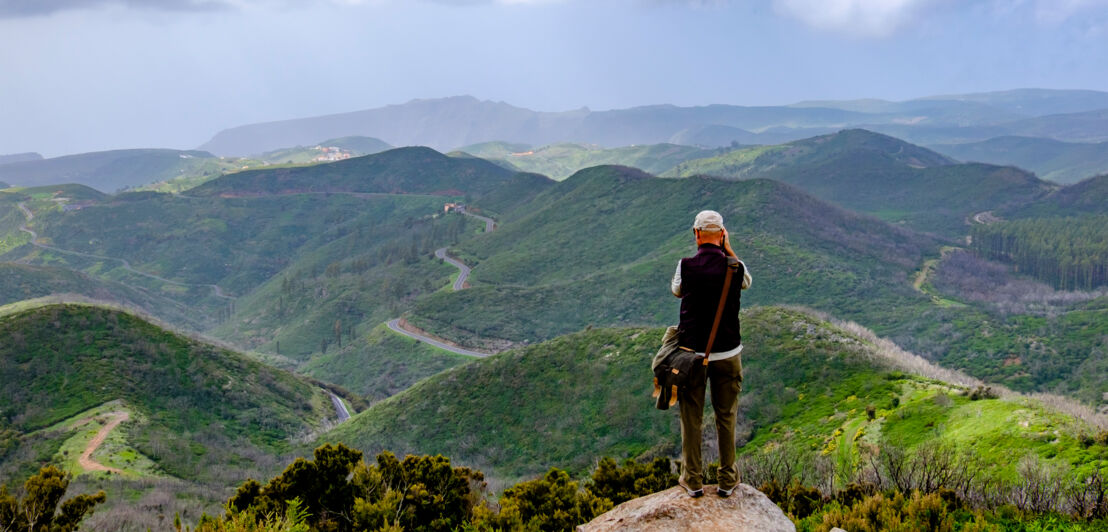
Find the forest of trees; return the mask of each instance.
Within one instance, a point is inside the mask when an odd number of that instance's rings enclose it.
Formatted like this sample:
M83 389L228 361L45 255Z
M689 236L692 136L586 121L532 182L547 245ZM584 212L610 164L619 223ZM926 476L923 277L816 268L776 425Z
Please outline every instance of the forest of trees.
M1034 218L975 226L973 233L973 247L985 256L1014 264L1018 271L1031 275L1062 290L1088 290L1108 284L1108 215L1056 218Z

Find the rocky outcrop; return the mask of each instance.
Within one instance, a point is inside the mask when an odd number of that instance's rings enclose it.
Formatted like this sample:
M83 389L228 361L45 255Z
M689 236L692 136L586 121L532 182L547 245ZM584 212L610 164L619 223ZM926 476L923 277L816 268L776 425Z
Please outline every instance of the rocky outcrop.
M588 523L577 528L578 532L633 531L706 531L795 532L795 526L769 498L749 485L740 484L728 498L721 498L715 495L715 486L705 486L705 496L694 499L688 496L682 488L677 487L623 503Z

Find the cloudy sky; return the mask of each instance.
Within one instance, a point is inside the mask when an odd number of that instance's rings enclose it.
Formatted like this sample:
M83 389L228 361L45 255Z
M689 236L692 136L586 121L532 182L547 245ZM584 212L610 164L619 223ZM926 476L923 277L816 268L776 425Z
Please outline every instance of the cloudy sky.
M194 148L223 128L248 123L356 110L419 99L466 94L539 110L606 109L658 103L765 105L812 99L880 98L898 100L929 95L1030 87L1108 90L1108 0L0 0L0 154L33 151L49 156L93 150L134 147Z

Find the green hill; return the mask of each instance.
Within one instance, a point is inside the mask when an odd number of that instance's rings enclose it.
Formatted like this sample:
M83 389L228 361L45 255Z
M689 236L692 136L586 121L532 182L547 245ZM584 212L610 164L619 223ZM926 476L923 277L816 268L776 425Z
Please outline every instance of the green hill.
M0 165L0 179L21 186L39 186L63 183L79 183L107 192L187 176L207 173L213 175L227 168L209 152L160 149L131 149L87 153L40 160L21 161Z
M131 287L119 282L102 280L72 269L41 265L31 265L6 262L0 264L0 306L21 301L52 296L78 296L89 300L111 302L128 307L143 309L164 321L192 330L202 330L216 323L213 321L203 321L204 316L180 302L162 295Z
M694 213L703 208L720 209L733 234L735 249L750 264L755 287L743 295L745 304L802 304L860 323L937 362L1022 391L1055 391L1098 405L1108 386L1099 363L1103 343L1093 331L1108 325L1108 318L1086 294L1053 293L1047 286L1020 287L1027 277L1010 273L981 275L978 267L948 268L934 239L829 205L785 184L761 179L730 181L706 178L656 179L632 169L599 166L584 171L503 212L498 231L459 242L451 251L473 267L470 289L460 292L438 292L415 300L407 320L441 336L476 347L503 348L506 340L519 344L545 340L590 326L664 325L673 321L678 303L669 295L667 282L679 257L692 253L689 225ZM957 280L937 292L928 273L936 270ZM966 297L970 294L994 292L994 296Z
M459 148L459 152L494 161L510 168L547 175L556 180L563 180L579 170L593 166L610 164L634 167L650 173L660 174L687 160L712 156L721 151L674 144L658 144L609 148L593 145L563 143L534 148L523 145L498 142L491 142Z
M315 428L334 413L328 401L317 388L285 372L267 367L238 354L166 331L135 315L101 307L69 304L41 306L0 316L0 382L20 384L0 390L0 432L54 440L68 436L44 429L108 402L120 401L146 420L123 427L132 449L154 463L154 473L195 481L228 481L253 468L247 460L255 452L274 454L289 449L290 439ZM35 438L17 437L16 446L29 443ZM5 469L19 464L4 458ZM19 450L8 448L8 454L19 457Z
M1020 218L1081 215L1092 214L1108 214L1108 173L1100 176L1095 176L1057 190L1035 202L1003 210L998 213L1006 217Z
M433 257L434 250L454 243L469 234L483 229L484 224L460 215L419 216L407 215L395 220L371 218L370 202L362 221L332 241L316 248L304 249L293 255L279 273L236 301L236 313L212 332L218 337L250 348L274 352L298 360L306 360L316 353L335 355L338 350L356 347L350 340L405 311L416 298L443 289L457 270ZM425 206L423 212L441 208L441 203ZM365 376L360 367L348 379ZM370 379L352 388L362 389L374 381Z
M495 478L508 480L540 473L552 463L579 473L589 471L601 456L632 457L675 456L680 439L676 411L661 412L653 409L649 363L663 332L657 329L594 329L511 351L449 370L375 405L321 437L321 441L345 442L371 453L387 448L398 453L442 453L462 463L477 466ZM870 336L836 326L799 311L770 307L744 311L744 389L740 404L742 453L780 452L779 447L828 456L851 463L889 443L911 447L935 440L977 450L998 473L1014 473L1013 456L1033 455L1069 468L1108 458L1108 448L1081 446L1079 436L1094 430L1091 426L1032 401L1014 397L973 401L961 395L962 387L904 373L907 366L937 376L943 374L920 360L878 344ZM867 419L866 406L874 406L874 419Z
M226 175L190 190L190 195L203 196L226 195L230 196L300 192L346 192L400 194L463 195L468 194L479 196L510 180L514 172L480 159L451 158L429 148L411 147L391 150L372 155L315 166L251 170Z
M472 361L473 358L444 351L419 341L392 332L382 323L365 334L359 334L349 340L342 346L333 346L324 353L318 354L298 368L299 372L309 375L325 382L333 383L367 398L371 401L379 401L407 389L419 380Z
M33 307L9 306L0 311L0 412L0 483L13 488L43 463L54 463L75 476L74 489L105 489L109 501L86 526L97 529L140 530L165 525L164 516L180 513L183 519L195 520L201 511L217 512L231 489L245 478L274 474L302 439L332 423L336 413L329 397L320 388L286 372L266 366L237 353L170 332L132 314L98 306L66 304ZM112 418L122 419L90 456L92 461L119 472L95 472L78 461L95 434Z
M1108 172L1108 142L1094 143L1071 143L1045 138L1019 137L999 137L976 143L935 145L930 148L956 159L1002 165L1012 165L1035 172L1040 178L1063 184L1074 183L1091 176Z
M630 168L606 166L587 169L505 212L498 231L464 240L451 251L474 267L470 289L460 292L442 292L417 300L410 321L456 340L480 345L482 338L506 339L518 342L543 340L592 326L663 324L671 320L677 303L667 288L677 260L693 251L690 224L695 213L708 207L721 211L732 233L732 242L740 256L750 263L757 288L746 297L753 303L807 304L855 319L867 312L872 301L881 300L900 308L925 299L912 291L906 280L927 254L938 252L934 240L831 206L787 185L767 180L732 181L706 178L660 179Z
M977 212L1028 202L1048 192L1051 187L1028 173L1014 168L977 164L957 164L942 155L887 136L863 130L846 130L838 133L775 146L756 147L733 151L713 158L687 161L670 172L674 176L709 175L738 179L757 177L774 179L795 185L820 198L855 210L872 214L890 222L906 224L916 229L954 236L966 233L965 218Z

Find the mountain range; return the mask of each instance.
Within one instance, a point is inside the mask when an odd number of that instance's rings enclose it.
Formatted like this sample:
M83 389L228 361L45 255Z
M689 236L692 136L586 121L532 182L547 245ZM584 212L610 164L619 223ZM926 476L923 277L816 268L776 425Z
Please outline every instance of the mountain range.
M426 145L443 151L482 142L497 141L542 145L564 142L593 143L608 147L669 142L701 144L714 147L732 144L774 144L827 133L846 127L863 127L920 143L933 144L980 141L1003 135L1039 136L1065 141L1094 142L1108 140L1105 124L1108 119L1108 92L1023 89L1013 91L932 97L900 102L872 100L836 102L807 102L786 106L749 107L730 105L687 107L659 105L604 111L583 109L561 112L534 111L501 102L482 101L470 96L420 100L357 112L246 125L221 131L199 149L222 155L250 155L289 146L311 144L321 139L355 135L375 137L394 145Z
M71 155L47 159L31 158L6 162L0 161L0 178L12 184L27 187L71 183L85 184L106 193L112 193L122 189L194 174L216 175L230 168L208 152L159 149L129 149Z
M40 463L62 463L85 487L105 482L117 502L94 526L109 530L134 506L144 516L123 528L157 527L157 513L213 511L247 475L273 475L281 462L324 442L345 442L366 452L441 453L487 472L495 490L557 466L582 476L602 456L645 459L675 455L676 418L652 409L647 362L678 307L667 286L678 258L694 252L690 221L701 208L719 209L755 282L743 296L746 376L740 436L744 460L799 453L846 471L879 450L942 447L978 453L998 482L1019 477L1024 460L1086 473L1108 457L1097 435L1108 426L1092 409L1108 410L1107 277L1098 273L1108 248L1108 174L1061 186L1016 167L970 162L872 130L813 125L833 131L781 143L706 148L668 144L605 148L603 143L482 143L446 154L428 147L402 147L354 157L353 150L387 148L382 140L323 135L262 159L224 159L227 170L188 177L187 191L106 193L77 183L0 189L0 314L0 380L5 383L0 403L0 483L25 475ZM1016 91L908 102L808 102L787 108L812 123L926 112L939 128L966 131L1094 112L1102 93ZM598 135L661 134L674 123L701 133L720 130L695 123L713 113L756 130L778 117L774 108L694 109L673 107L579 114ZM95 432L128 415L94 458L123 473L91 473L74 458ZM349 150L349 159L309 162L324 145ZM479 358L445 351L428 340L484 351ZM421 102L449 123L451 102ZM439 131L451 144L484 128ZM503 116L526 123L528 114L496 105ZM339 404L360 411L337 426ZM427 123L408 123L411 136L429 132ZM795 124L765 127L759 135L801 127ZM568 119L544 115L552 132ZM464 283L455 261L473 268Z

